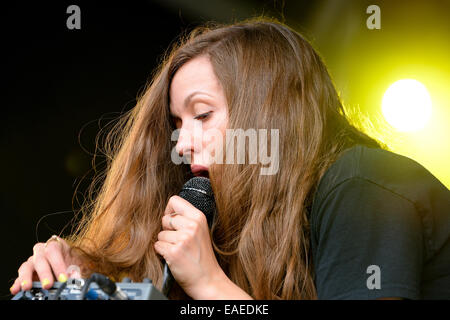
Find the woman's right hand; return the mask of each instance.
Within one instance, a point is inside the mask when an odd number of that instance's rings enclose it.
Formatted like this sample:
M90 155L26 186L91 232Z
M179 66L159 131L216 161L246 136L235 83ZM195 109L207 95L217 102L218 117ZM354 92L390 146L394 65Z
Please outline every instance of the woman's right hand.
M67 281L68 277L66 273L67 267L72 264L74 260L69 255L70 246L62 239L58 237L57 239L54 238L46 243L38 243L33 246L33 255L18 268L18 276L14 283L10 289L11 294L15 295L21 290L30 290L32 286L32 281L41 281L42 286L45 290L51 288L56 279L61 282Z

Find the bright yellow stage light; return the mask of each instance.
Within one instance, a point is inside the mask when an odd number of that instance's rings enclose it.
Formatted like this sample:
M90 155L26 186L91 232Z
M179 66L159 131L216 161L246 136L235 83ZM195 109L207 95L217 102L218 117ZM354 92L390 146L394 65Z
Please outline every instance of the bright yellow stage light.
M431 118L431 109L432 103L431 98L425 86L417 80L411 79L405 79L397 81L388 88L383 97L382 104L382 112L388 123L400 131L416 131L423 128Z

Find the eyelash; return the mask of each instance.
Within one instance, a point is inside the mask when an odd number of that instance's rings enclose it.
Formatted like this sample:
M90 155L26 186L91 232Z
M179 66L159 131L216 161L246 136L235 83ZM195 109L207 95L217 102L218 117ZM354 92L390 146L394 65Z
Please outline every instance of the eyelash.
M197 115L199 116L194 117L194 119L199 120L203 120L207 118L211 112L211 111L203 114ZM198 119L202 117L203 117L202 119Z

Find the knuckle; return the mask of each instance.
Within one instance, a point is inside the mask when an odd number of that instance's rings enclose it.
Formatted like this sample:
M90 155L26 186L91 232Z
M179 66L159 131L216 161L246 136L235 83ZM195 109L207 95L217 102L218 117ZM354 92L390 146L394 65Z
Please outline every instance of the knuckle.
M173 246L169 249L169 253L172 258L177 257L180 250L180 249L179 245L175 245Z
M207 221L205 214L201 213L199 215L199 221L202 223L206 223Z
M197 233L199 226L197 222L192 221L191 223L190 221L187 227L191 232L191 234L193 234Z
M172 204L177 201L177 197L178 196L174 195L170 197L168 202L171 204Z
M39 251L44 245L44 243L39 243L41 242L37 243L33 246L33 252L35 253Z
M190 241L191 237L190 235L186 233L182 233L180 236L181 239L180 239L182 243L188 243L186 242Z
M171 257L175 254L174 249L174 247L170 247L172 248L168 248L165 250L165 254L170 257Z
M196 234L194 230L190 229L186 230L186 233L191 237L195 237Z
M190 241L191 237L189 234L185 233L184 233L180 236L180 240L178 242L179 246L182 247L186 247Z
M174 208L176 204L180 204L184 199L177 195L172 195L174 196L171 196L168 202L169 202L171 207L174 209ZM179 208L179 205L178 206Z
M46 247L45 245L43 251L45 255L52 253L60 249L60 245L59 244L57 241L52 241L48 243Z
M195 218L196 221L200 224L202 224L206 222L206 218L204 214L202 213L198 213Z
M43 254L46 256L48 256L50 252L51 253L54 249L53 246L50 242L46 247L43 248Z

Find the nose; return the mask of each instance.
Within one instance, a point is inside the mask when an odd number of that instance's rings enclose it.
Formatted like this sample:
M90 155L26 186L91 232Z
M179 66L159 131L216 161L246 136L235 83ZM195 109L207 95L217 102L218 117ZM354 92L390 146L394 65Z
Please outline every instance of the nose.
M178 130L178 138L175 149L177 153L178 153L180 157L185 157L189 162L190 164L191 157L194 152L194 143L192 135L190 131L186 129L182 128Z

